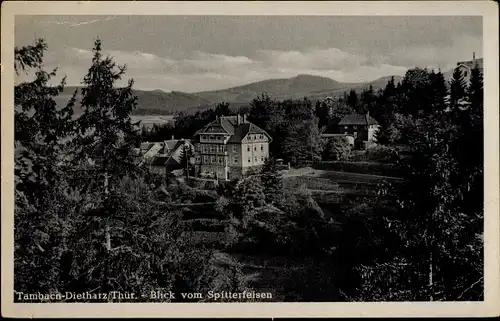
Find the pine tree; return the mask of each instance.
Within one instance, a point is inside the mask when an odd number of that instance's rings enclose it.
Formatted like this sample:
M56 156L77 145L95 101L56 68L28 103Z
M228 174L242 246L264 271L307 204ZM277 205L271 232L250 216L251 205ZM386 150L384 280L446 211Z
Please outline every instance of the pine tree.
M15 245L14 256L15 290L27 292L42 292L59 291L61 284L59 260L68 236L65 232L71 229L72 224L71 219L67 219L72 206L64 200L64 189L67 177L58 164L64 159L65 146L64 140L71 130L71 118L74 101L74 94L64 109L58 109L54 98L64 89L64 80L57 86L49 86L50 79L56 75L55 71L45 72L42 67L44 51L48 48L41 38L33 45L15 49L15 70L17 75L21 72L28 72L35 68L35 80L28 82L22 82L14 87L15 148L15 190L14 231Z
M394 115L397 110L398 106L397 102L398 90L395 84L394 77L391 77L386 86L382 91L377 98L377 108L376 113L371 113L378 122L380 126L375 134L375 139L378 144L387 145L392 144L392 135L394 119Z
M117 66L110 56L103 58L102 54L101 42L98 38L94 43L92 64L83 81L81 105L84 111L83 115L77 120L77 127L79 134L74 141L75 151L75 165L87 172L94 184L98 187L95 191L95 198L90 204L94 209L92 219L96 229L93 233L97 238L92 239L95 249L89 255L89 261L81 264L98 264L102 267L100 276L93 280L94 285L101 286L101 290L106 292L115 288L110 279L112 272L113 256L112 252L117 246L113 246L113 236L121 224L123 212L127 206L125 200L118 187L124 175L134 175L137 171L136 159L132 151L138 137L138 131L131 121L130 113L136 106L137 97L133 95L132 89L133 81L129 79L128 86L121 88L116 88L116 82L120 80L126 71L126 66ZM89 166L81 163L88 160L92 164Z
M283 197L283 178L282 174L277 167L269 157L265 163L262 169L261 176L261 180L264 187L264 192L266 203L271 204L281 204Z
M325 128L328 126L329 120L329 108L325 101L321 101L319 100L316 102L314 115L318 118L318 126L321 128Z
M459 67L454 69L454 70L450 84L450 96L449 105L452 110L458 110L462 102L466 95L466 89L467 85L462 73Z
M418 68L414 68L407 71L401 83L400 89L398 91L400 94L398 103L401 104L399 112L405 115L410 115L414 117L419 117L425 114L429 114L429 107L432 106L432 96L430 88L431 81L430 72L426 69Z
M439 70L438 72L432 71L430 75L430 87L432 98L432 102L430 113L434 113L443 112L446 108L446 98L448 94L448 91L443 73Z
M270 123L273 114L274 114L276 103L268 94L263 93L263 94L253 99L250 104L250 108L248 118L248 120L261 128L265 130L269 133L271 132Z
M229 103L225 102L221 102L216 106L215 113L218 116L228 116L232 115L232 112L229 106Z
M370 114L373 114L375 110L376 102L376 96L372 85L368 86L370 87L364 89L361 94L360 105L361 106L358 111L358 113L363 114L367 112L370 112Z
M359 100L357 94L355 90L351 89L347 97L346 103L352 110L358 112L360 111L359 106L360 108Z

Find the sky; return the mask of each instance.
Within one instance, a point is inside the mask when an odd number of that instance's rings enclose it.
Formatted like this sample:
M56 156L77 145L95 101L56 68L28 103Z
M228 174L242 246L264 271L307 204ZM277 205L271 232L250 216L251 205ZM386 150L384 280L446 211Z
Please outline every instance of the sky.
M127 64L127 72L123 84L130 78L134 79L136 89L193 92L227 88L272 78L289 78L301 74L324 76L342 82L364 82L391 75L403 75L408 68L416 67L441 68L444 72L452 69L458 61L471 59L474 51L477 57L482 57L482 17L458 16L211 16L38 16L15 16L15 47L33 43L36 38L44 38L49 47L44 57L44 66L48 69L58 67L58 77L67 76L67 85L79 85L91 63L93 42L96 37L101 38L104 54L112 56L117 64Z

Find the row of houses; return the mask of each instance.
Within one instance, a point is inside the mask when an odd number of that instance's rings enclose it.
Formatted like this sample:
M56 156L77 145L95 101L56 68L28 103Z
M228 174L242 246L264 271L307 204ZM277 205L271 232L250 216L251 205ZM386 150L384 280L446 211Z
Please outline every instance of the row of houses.
M217 118L197 131L191 139L174 139L153 143L146 142L141 144L140 152L143 156L143 163L149 166L154 172L164 173L183 168L194 168L194 175L198 177L222 180L229 180L243 176L251 169L262 166L269 157L269 145L272 141L272 137L265 131L247 120L245 116L238 115L236 116L222 116ZM345 137L354 149L366 149L376 144L375 134L379 127L377 121L367 113L363 114L352 113L342 118L338 124L336 133L322 134L323 138L327 139L340 136ZM477 67L483 72L483 58L477 59L473 53L473 60L457 62L457 67L461 69L466 81L470 81L471 70ZM332 99L328 96L325 100Z
M235 116L222 116L206 125L195 133L192 139L172 139L161 142L142 142L140 149L143 164L150 167L152 171L161 174L184 168L193 168L196 177L220 180L229 180L242 177L250 170L263 165L269 157L269 145L272 141L272 137L264 130L247 120L245 116L239 115ZM379 124L368 114L364 115L352 114L344 117L339 124L339 133L322 135L327 139L337 135L345 136L354 148L364 149L376 143L373 138Z

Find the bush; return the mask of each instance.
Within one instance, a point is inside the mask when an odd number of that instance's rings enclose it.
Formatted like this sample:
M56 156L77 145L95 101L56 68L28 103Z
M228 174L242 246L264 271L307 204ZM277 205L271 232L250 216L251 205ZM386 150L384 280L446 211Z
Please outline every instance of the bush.
M218 219L214 219L203 218L199 219L195 219L189 220L184 221L185 226L195 231L219 232L223 232L225 227L225 222Z
M350 145L346 137L342 136L336 136L328 139L326 145L323 151L322 160L339 160L346 159L349 155L351 150Z
M394 163L398 161L399 159L397 151L393 148L385 146L379 145L367 149L365 153L368 161L376 161L384 163Z
M399 156L397 151L393 148L381 145L377 145L372 147L371 147L365 151L354 153L349 156L349 161L358 162L369 162L390 163L397 163L399 160Z
M399 166L396 164L385 163L369 162L336 161L332 161L328 162L322 162L312 165L313 169L340 171L356 173L376 175L389 176L399 176L401 171Z

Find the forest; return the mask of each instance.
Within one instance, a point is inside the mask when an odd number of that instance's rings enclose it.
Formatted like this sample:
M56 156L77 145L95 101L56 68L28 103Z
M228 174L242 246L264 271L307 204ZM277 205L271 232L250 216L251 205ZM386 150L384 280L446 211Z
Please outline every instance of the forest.
M282 158L297 167L344 159L355 162L343 143L322 140L321 134L331 132L342 117L351 112L368 112L381 124L376 136L380 153L398 168L398 182L382 181L374 188L372 197L356 199L348 206L319 201L304 184L290 184L272 161L267 162L261 171L211 190L195 188L171 176L157 176L138 164L139 156L132 151L142 140L154 141L176 137L191 138L195 131L217 116L236 113L223 101L213 110L177 115L174 126L156 127L149 131L132 123L130 114L138 106L131 79L126 87L117 87L116 82L126 76L126 66L115 65L112 57L102 55L101 40L95 40L92 63L83 78L79 104L84 112L79 118L72 117L77 93L61 109L53 99L64 89L64 80L57 86L49 85L58 70L44 71L43 58L47 45L41 38L32 45L15 48L15 73L34 72L34 80L15 85L15 212L14 291L29 293L60 293L66 291L100 293L119 291L136 293L140 301L151 301L148 293L160 288L177 293L219 291L241 292L257 287L248 276L253 271L238 261L241 256L258 256L269 263L279 256L298 263L260 279L274 294L275 301L438 301L483 300L483 81L481 71L474 69L468 84L458 68L448 83L440 71L415 68L408 70L402 81L396 84L392 78L380 92L367 87L359 96L353 91L336 98L333 103L305 99L276 101L265 93L254 98L247 109L248 119L274 137L270 149L272 159ZM409 146L409 154L403 158L395 147L401 144ZM187 301L178 294L173 302ZM217 232L204 235L200 230Z

